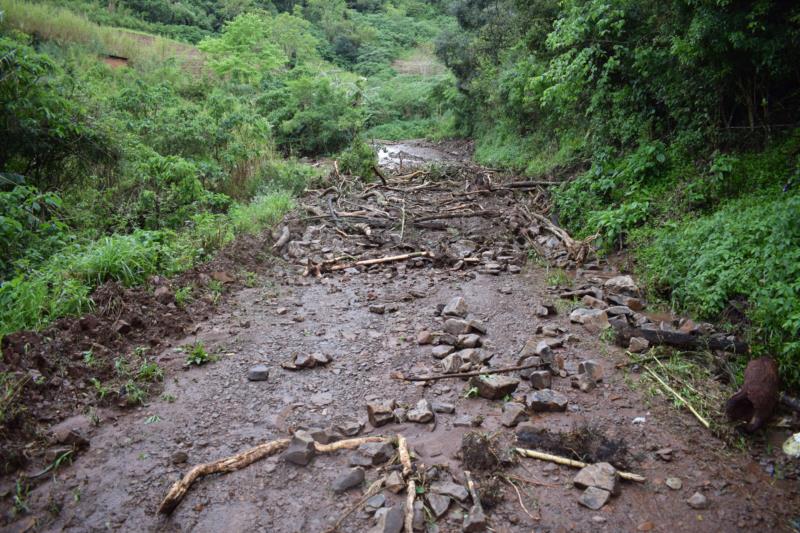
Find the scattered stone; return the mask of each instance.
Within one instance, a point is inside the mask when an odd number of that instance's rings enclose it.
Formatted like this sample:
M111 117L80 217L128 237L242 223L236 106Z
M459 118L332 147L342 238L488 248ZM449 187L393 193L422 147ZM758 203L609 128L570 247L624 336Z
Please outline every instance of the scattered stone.
M451 498L445 495L433 493L428 493L427 496L428 503L435 518L439 518L446 514L451 502Z
M430 345L433 341L433 335L431 331L427 330L422 330L424 331L419 332L417 336L417 343L420 345Z
M574 485L580 488L596 487L604 490L612 494L617 495L620 491L619 476L616 469L610 463L595 463L587 466L580 470L573 480Z
M455 318L450 318L445 321L443 327L444 331L455 336L467 334L471 329L469 322L463 319Z
M408 419L408 412L406 408L398 407L393 410L394 418L397 423L405 423Z
M389 442L366 442L368 443L361 444L357 450L361 456L369 458L373 466L377 466L390 460L394 455L394 448Z
M269 370L267 366L262 364L254 366L250 368L247 375L247 379L250 381L266 381L269 376Z
M453 421L453 427L473 427L473 418L468 415L458 415Z
M596 383L589 375L584 373L572 377L571 386L578 389L582 392L590 392L596 388Z
M506 427L514 427L526 418L526 414L524 406L515 402L506 402L503 407L503 413L501 419L502 425Z
M480 337L476 334L466 334L462 335L459 335L456 344L457 347L462 348L475 348L481 346L481 341Z
M518 387L520 380L516 378L499 374L483 375L471 378L470 385L478 389L478 394L482 397L491 400L501 399L508 395L512 394Z
M90 442L82 433L80 430L75 427L70 427L64 423L60 423L51 429L51 442L58 444L69 446L79 449L89 446Z
M283 315L287 314L289 310L285 307L280 307L276 309L276 314L279 315Z
M375 427L379 427L388 424L394 420L394 414L393 412L396 405L393 399L392 401L378 402L371 402L367 404L368 417L371 424Z
M520 266L511 264L507 267L508 272L513 274L517 274L521 272L522 270Z
M316 359L312 355L308 354L297 354L294 359L294 365L299 368L313 368L316 364Z
M552 349L550 345L547 341L541 341L537 343L535 350L535 355L541 357L544 362L551 362L553 359L553 354Z
M188 460L188 454L184 451L178 451L173 453L171 457L171 462L176 465L186 463Z
M538 412L561 412L566 411L568 403L568 399L562 394L550 389L544 389L529 393L526 397L526 403L529 408Z
M382 304L374 304L369 306L369 312L376 314L382 315L385 314L386 310L386 306Z
M532 371L529 377L532 387L539 390L546 389L550 389L552 382L552 375L550 371L544 370L540 370L538 371Z
M466 302L463 297L455 297L449 301L442 311L442 316L453 316L462 318L466 316L468 311L468 307Z
M164 286L160 286L154 290L154 296L157 301L165 305L174 302L174 297L172 293L168 287Z
M633 316L633 310L626 306L613 306L607 308L606 311L609 316Z
M401 474L396 471L392 471L387 477L384 484L387 489L391 492L397 494L404 490L406 485Z
M541 317L545 317L549 316L550 312L548 308L543 305L538 305L534 307L534 312L537 316Z
M683 488L682 480L676 477L668 477L665 482L666 486L673 490L679 490Z
M609 291L617 293L638 294L639 290L632 277L628 275L621 276L618 276L608 279L603 286Z
M359 486L365 480L365 472L363 468L359 467L348 469L348 470L336 478L332 484L332 488L334 492L339 493L344 492L352 488Z
M283 452L282 457L285 461L298 465L303 466L307 465L315 455L314 439L308 432L301 430L297 430L294 434L292 439L287 449Z
M487 327L482 321L474 319L470 319L468 323L471 330L483 335L487 334Z
M442 333L435 339L435 344L440 345L444 345L455 346L456 342L456 336L452 335L448 333Z
M663 448L656 451L655 453L658 458L666 462L670 462L672 460L672 456L673 452L672 448Z
M379 509L385 506L386 500L385 496L381 493L380 493L368 499L365 503L365 511L368 513L373 514Z
M645 306L644 303L640 299L624 295L611 294L606 297L612 303L630 308L633 312L639 312L643 310Z
M423 502L419 499L416 499L413 506L412 529L414 531L418 531L423 529L425 523L424 506Z
M331 357L328 355L320 352L316 352L311 354L311 358L314 360L316 365L324 366L331 362Z
M542 360L537 356L530 356L528 357L520 358L517 362L517 366L522 366L535 365L530 368L519 371L520 376L524 379L529 379L532 374L536 371L536 367L543 364Z
M605 311L598 311L597 313L586 316L583 319L583 325L586 330L593 334L597 334L603 330L611 327L608 317Z
M317 443L324 444L328 444L336 441L340 439L340 435L335 432L332 428L320 429L322 428L308 428L307 431Z
M482 533L486 531L487 519L482 507L478 504L472 506L472 507L464 519L463 530L466 533Z
M649 342L647 339L639 337L631 337L629 344L629 351L633 353L641 353L646 351L650 347Z
M606 504L610 497L610 493L607 491L593 486L585 489L579 500L580 504L592 510L599 510Z
M699 492L695 492L686 502L692 508L698 510L707 509L709 505L708 498L707 500L706 496Z
M387 508L380 509L379 512L385 510L385 512L381 513L378 519L378 523L373 531L376 533L399 533L402 531L404 523L404 505L397 505L387 509Z
M432 348L431 353L432 357L436 359L443 359L448 356L455 351L455 347L442 344Z
M469 496L468 490L464 487L451 481L446 481L442 482L437 482L432 484L430 488L433 493L450 497L460 502L466 501Z
M334 427L335 430L345 436L350 437L354 437L358 435L363 429L364 425L360 421L353 419L345 419Z
M477 365L481 365L491 358L491 354L481 351L477 349L464 349L455 353L464 361L468 361L473 364Z
M453 404L434 401L431 405L434 412L437 413L453 414L455 411L455 407Z
M587 308L604 310L608 308L608 304L603 301L592 296L587 294L582 297L582 302Z
M444 358L441 363L442 367L442 372L447 374L454 373L458 373L461 369L464 362L458 353L453 353Z
M434 414L430 403L426 399L422 399L417 404L415 408L408 411L407 416L409 421L417 423L428 423L434 419Z
M594 360L588 360L581 362L578 366L578 374L587 374L590 378L596 382L598 381L602 381L604 372L603 367L600 363Z

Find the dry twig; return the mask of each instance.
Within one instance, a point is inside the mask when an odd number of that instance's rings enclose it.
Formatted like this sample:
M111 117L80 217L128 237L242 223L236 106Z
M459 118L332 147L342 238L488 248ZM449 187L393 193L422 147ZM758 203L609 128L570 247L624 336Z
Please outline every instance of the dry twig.
M515 448L515 450L520 456L538 459L576 468L583 468L589 465L583 462L555 455L528 449L519 448ZM640 475L632 473L619 471L618 473L621 479L632 481L643 482L647 479Z

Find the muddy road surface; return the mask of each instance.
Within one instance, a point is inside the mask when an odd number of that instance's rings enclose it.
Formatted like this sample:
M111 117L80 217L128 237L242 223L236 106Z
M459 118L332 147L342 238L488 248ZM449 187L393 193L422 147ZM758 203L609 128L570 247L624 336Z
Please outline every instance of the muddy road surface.
M531 215L543 202L541 194L483 190L464 175L436 181L398 168L387 184L358 185L332 178L330 189L309 192L286 221L286 239L249 280L224 298L214 313L196 323L185 338L165 340L156 360L165 371L162 394L133 409L105 408L61 422L90 442L72 461L58 466L22 497L26 510L8 521L9 531L197 531L324 532L353 507L358 508L340 523L339 531L400 531L406 494L394 451L373 447L318 454L303 466L279 453L230 473L212 475L196 481L170 516L156 512L169 487L195 465L224 458L273 439L310 434L319 440L399 434L405 437L413 455L417 508L414 524L419 531L461 531L476 502L468 495L465 470L475 479L486 522L473 531L790 531L800 504L796 479L781 480L743 452L726 445L665 394L647 394L653 388L623 349L613 345L600 315L578 324L573 310L585 307L584 301L561 298L563 292L584 288L602 304L620 287L607 281L621 274L589 257L582 266L564 273L552 264L570 265L575 253ZM580 469L519 456L514 447L543 450L561 456L608 463L646 478L644 482L624 481L595 478L584 490L574 483ZM442 376L444 372L484 372L531 362L538 358L542 367L476 378L485 384L458 377L412 383L400 377ZM186 368L186 346L200 342L215 361ZM391 404L386 423L376 428L368 418L368 404ZM358 506L368 488L381 478L385 482L372 498ZM13 488L6 479L6 504ZM515 386L494 379L506 375Z

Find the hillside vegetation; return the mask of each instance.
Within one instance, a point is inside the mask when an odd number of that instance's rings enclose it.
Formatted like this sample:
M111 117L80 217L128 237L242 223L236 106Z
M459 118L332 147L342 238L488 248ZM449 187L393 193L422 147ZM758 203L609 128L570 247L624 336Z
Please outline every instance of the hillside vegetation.
M558 217L565 226L581 238L597 234L600 248L607 253L626 247L633 249L637 267L654 293L678 309L690 311L700 318L721 319L751 336L755 352L777 355L787 384L800 385L800 79L800 5L794 2L563 0L460 0L450 3L460 29L443 33L437 43L437 52L458 78L459 93L452 101L460 134L477 138L477 158L485 164L510 167L532 175L548 175L565 181L554 193Z

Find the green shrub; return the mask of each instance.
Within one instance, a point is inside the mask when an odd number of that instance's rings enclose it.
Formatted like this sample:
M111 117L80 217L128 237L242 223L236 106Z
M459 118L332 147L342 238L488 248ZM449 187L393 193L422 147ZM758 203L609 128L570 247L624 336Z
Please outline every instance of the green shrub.
M339 154L338 160L340 171L349 174L353 176L357 176L367 181L371 181L374 174L374 169L378 161L377 154L371 145L360 139L356 139L348 149Z

